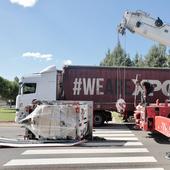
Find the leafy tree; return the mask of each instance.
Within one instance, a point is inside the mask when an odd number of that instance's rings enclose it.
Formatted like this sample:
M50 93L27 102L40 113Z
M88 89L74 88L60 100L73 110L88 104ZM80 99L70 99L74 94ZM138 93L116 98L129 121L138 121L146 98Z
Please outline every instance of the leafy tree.
M13 81L11 82L10 83L10 88L9 99L10 99L14 101L16 100L16 96L18 95L19 86L17 82Z
M0 78L0 95L2 99L6 98L8 91L8 87L7 89L8 84L6 80L1 77Z
M111 53L109 48L106 54L106 57L104 58L102 62L100 62L100 66L111 66L113 62L112 54Z
M167 67L167 60L166 51L166 47L163 45L158 44L160 45L155 45L151 47L147 55L146 56L145 63L146 61L146 66L151 67Z
M126 54L126 53L121 46L120 42L119 41L117 45L114 49L113 52L109 52L111 51L109 49L108 51L105 58L103 60L100 64L100 66L132 66L133 64L133 63L130 58L130 56Z
M138 53L136 53L135 57L133 63L134 61L134 66L137 67L145 67L145 62L142 56L143 55L141 55Z
M16 97L18 93L19 86L17 82L15 81L10 81L5 79L1 77L0 78L0 95L3 100L8 101L8 100L15 101Z
M166 55L167 59L167 66L170 67L170 51L169 49L167 56Z
M129 53L127 56L126 54L125 62L125 66L134 66L134 63L131 59Z
M16 76L14 79L15 82L18 83L19 83L19 78Z

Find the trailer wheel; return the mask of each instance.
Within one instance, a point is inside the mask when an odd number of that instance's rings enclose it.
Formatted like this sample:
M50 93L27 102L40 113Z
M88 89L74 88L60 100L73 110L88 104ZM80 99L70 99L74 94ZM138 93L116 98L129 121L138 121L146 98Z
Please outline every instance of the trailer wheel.
M94 126L100 126L104 124L104 116L103 118L102 114L98 113L95 113L94 116Z

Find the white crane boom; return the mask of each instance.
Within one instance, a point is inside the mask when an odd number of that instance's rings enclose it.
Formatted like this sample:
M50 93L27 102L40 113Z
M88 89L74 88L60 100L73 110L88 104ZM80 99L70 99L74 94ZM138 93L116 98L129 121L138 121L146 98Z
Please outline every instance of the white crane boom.
M157 41L161 44L168 46L170 46L170 25L167 24L162 21L159 17L156 19L152 18L150 15L145 12L141 11L132 12L126 11L124 14L122 22L119 24L118 28L118 32L124 35L126 30L127 29L133 33L136 33L152 40Z

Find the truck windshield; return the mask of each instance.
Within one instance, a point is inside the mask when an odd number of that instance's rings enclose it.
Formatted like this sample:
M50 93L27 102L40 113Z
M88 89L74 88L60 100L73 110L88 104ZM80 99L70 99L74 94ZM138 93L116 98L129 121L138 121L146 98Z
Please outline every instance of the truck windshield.
M25 83L22 85L23 89L23 94L28 94L37 92L36 91L36 83Z

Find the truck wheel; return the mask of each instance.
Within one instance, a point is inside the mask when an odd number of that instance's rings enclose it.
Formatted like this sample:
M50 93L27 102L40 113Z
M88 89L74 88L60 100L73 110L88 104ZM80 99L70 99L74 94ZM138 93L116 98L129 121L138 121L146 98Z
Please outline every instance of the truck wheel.
M104 124L104 120L103 116L99 113L95 113L94 116L94 126L100 126Z

